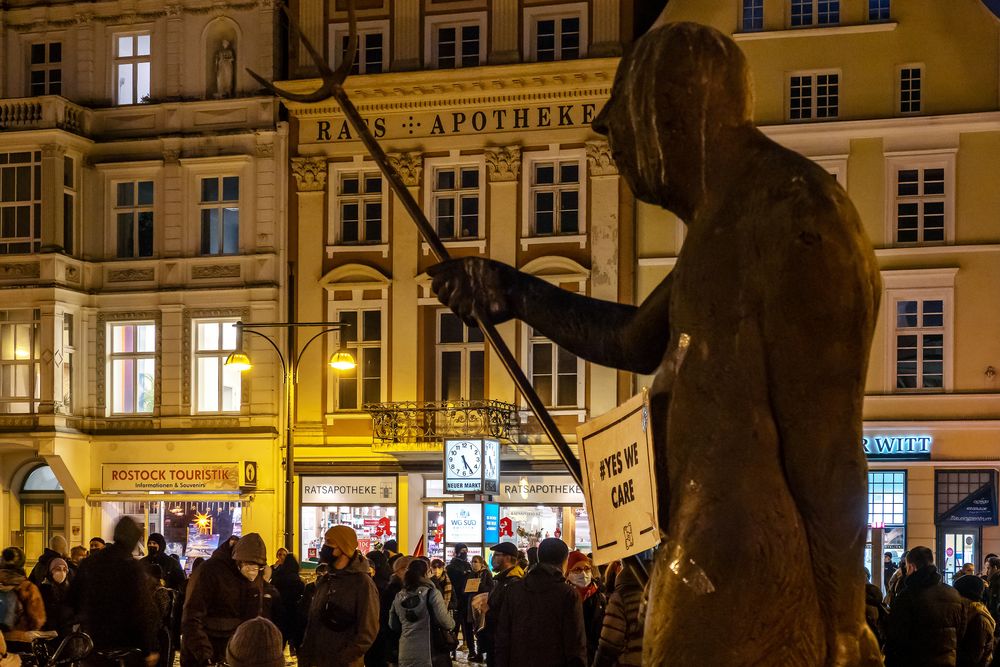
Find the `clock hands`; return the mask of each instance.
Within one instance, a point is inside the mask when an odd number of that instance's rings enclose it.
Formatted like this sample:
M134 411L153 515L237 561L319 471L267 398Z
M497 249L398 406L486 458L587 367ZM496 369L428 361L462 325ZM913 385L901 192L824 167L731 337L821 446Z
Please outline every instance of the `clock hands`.
M470 474L474 474L474 471L467 461L464 454L463 454L461 458L463 463Z

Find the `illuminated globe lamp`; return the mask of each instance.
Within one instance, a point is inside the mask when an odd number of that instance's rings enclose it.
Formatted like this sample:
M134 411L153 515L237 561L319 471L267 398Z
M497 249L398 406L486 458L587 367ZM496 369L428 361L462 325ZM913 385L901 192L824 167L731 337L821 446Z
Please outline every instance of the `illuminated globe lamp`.
M228 355L224 363L224 366L232 368L240 372L244 372L248 371L253 367L247 354L241 350L237 350Z
M352 354L345 348L342 347L331 356L328 363L330 367L338 371L347 371L356 369L356 361Z

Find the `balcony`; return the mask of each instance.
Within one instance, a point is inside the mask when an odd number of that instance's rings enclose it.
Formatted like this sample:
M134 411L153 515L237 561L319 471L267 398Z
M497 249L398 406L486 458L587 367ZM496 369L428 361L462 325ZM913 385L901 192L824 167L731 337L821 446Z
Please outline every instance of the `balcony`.
M444 438L461 437L489 437L509 441L514 440L517 415L516 405L494 400L474 401L418 402L378 403L365 404L364 408L373 418L373 445L383 447L390 445L408 444L441 443Z
M61 129L84 136L89 134L91 122L91 112L59 96L46 96L0 100L0 131L36 130L45 129Z

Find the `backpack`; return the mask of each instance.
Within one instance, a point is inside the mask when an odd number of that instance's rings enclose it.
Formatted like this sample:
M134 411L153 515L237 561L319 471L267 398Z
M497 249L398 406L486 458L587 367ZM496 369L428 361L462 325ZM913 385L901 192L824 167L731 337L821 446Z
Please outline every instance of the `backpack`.
M10 586L0 586L0 630L5 631L13 630L20 615L20 602L17 596L16 587Z

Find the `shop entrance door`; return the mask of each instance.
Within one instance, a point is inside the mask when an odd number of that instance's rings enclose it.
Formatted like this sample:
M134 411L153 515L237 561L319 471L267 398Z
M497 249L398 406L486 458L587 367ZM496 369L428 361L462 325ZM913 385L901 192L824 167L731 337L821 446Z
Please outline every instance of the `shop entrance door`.
M938 529L938 546L937 563L946 583L952 584L956 573L966 563L978 564L980 549L980 529L964 527L949 527L945 526Z
M35 562L48 545L51 537L56 534L65 535L65 504L63 499L33 499L22 500L22 524L24 536L24 551L29 562Z

